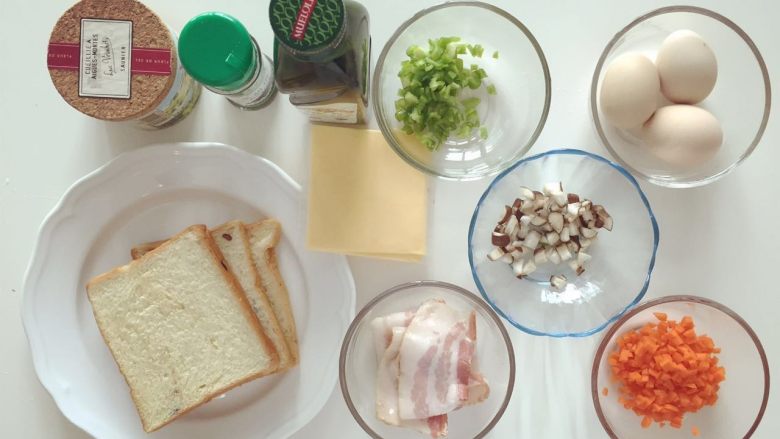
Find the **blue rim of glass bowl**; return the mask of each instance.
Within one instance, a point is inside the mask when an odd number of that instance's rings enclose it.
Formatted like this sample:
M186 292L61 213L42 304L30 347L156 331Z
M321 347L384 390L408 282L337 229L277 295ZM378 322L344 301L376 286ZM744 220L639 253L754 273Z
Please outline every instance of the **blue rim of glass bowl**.
M654 214L647 198L635 178L625 169L619 165L601 156L578 149L556 149L532 156L519 161L496 176L481 196L476 206L469 226L468 239L468 253L469 263L473 279L480 293L496 312L518 329L529 334L537 336L546 336L558 338L569 337L585 337L598 333L617 320L630 309L640 302L647 292L654 267L659 243L659 228ZM636 189L649 215L654 233L652 256L649 264L645 281L637 296L622 310L597 327L583 332L561 333L548 333L529 328L519 323L509 316L490 298L482 284L476 271L472 249L472 240L476 223L482 204L497 183L499 181L518 167L526 163L545 157L554 155L574 155L583 156L607 164L625 177Z

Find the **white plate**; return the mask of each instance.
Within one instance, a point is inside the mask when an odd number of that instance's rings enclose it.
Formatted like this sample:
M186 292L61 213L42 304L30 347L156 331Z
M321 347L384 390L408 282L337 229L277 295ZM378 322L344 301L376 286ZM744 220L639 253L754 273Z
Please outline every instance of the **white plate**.
M338 375L339 344L355 312L355 288L345 257L305 250L305 221L300 187L272 162L226 145L193 143L150 146L123 155L73 184L44 222L26 277L22 315L39 379L53 397L63 414L78 426L97 438L280 438L290 436L318 413L332 392ZM231 219L252 221L269 216L279 219L284 229L278 252L280 268L289 289L300 341L301 364L287 373L250 382L198 408L151 435L145 435L125 382L98 332L84 288L89 278L129 261L129 249L135 244L167 237L196 222L214 226Z

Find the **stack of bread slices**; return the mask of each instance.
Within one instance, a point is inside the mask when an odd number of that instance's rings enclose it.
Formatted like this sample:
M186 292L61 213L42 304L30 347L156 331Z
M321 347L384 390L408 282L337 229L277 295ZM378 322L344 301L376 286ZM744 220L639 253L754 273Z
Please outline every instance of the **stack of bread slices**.
M287 370L298 363L298 345L295 324L288 293L278 268L275 248L280 238L282 228L276 220L268 219L252 224L232 221L210 230L203 225L193 225L168 240L141 244L131 250L132 262L94 278L87 284L87 291L99 329L129 387L145 431L150 432L158 429L185 413L234 387L254 379Z

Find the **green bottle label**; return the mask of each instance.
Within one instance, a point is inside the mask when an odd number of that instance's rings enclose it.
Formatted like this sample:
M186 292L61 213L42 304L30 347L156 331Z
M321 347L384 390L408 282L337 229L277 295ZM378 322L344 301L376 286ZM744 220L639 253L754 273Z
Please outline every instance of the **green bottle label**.
M345 8L342 0L272 0L269 9L269 16L272 27L277 39L283 44L294 50L304 53L318 52L324 48L335 46L342 36L345 24Z

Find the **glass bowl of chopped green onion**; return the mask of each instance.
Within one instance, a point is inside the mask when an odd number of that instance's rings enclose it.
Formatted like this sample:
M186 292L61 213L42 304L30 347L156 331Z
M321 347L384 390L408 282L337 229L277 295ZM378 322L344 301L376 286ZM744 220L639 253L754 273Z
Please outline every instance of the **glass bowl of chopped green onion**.
M456 180L472 180L499 173L517 161L530 150L543 129L549 110L551 94L550 74L545 57L536 39L522 23L507 12L489 4L478 2L456 1L441 4L422 10L401 25L381 51L373 80L373 107L380 128L389 145L409 164L422 171L442 178Z

